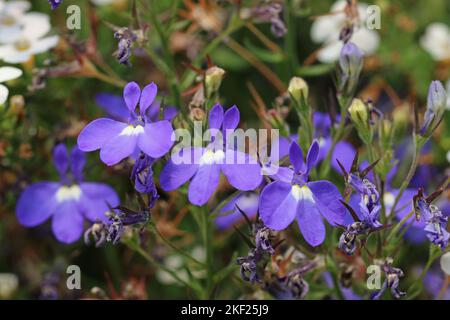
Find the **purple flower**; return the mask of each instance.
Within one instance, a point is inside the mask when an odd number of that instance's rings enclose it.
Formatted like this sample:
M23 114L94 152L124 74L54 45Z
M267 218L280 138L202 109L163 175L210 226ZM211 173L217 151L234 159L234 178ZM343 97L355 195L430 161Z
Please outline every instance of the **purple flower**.
M338 201L342 198L337 187L330 182L325 180L321 181L309 182L309 174L311 169L315 166L319 151L319 145L317 141L314 141L309 150L304 164L302 152L297 143L293 142L290 147L290 159L293 169L289 179L285 179L272 182L264 188L261 194L260 201L260 215L265 225L274 230L284 230L297 218L298 224L301 232L306 241L312 246L316 246L322 243L325 237L325 227L322 216L332 225L343 225L345 213L345 207Z
M95 98L96 103L113 119L122 122L127 122L129 118L130 113L126 104L123 97L110 93L103 92L96 95ZM161 107L161 102L155 99L146 111L147 118L154 122L158 121ZM176 108L172 106L166 106L163 110L163 120L172 121L177 114Z
M437 268L433 268L429 271L428 271L423 280L423 283L426 290L432 295L435 300L439 299L442 293L442 300L450 300L450 288L448 288L444 291L442 291L447 275Z
M339 62L338 85L338 91L345 96L349 97L352 96L356 88L359 78L361 72L363 67L364 57L364 53L354 44L348 41L342 48L340 53Z
M57 8L61 4L63 0L48 0L49 4L51 5L51 9L53 10Z
M26 188L20 196L16 209L17 217L20 223L27 227L34 227L52 217L52 229L54 234L59 241L65 243L71 243L79 239L82 233L84 218L90 221L107 220L105 213L109 211L109 206L116 206L120 203L118 197L113 189L105 184L89 182L83 182L82 172L85 162L85 154L75 147L69 157L67 149L62 143L55 147L53 154L54 164L60 176L60 182L41 182L35 183Z
M414 203L416 214L416 220L423 220L425 224L424 230L428 239L434 244L438 246L443 250L445 250L449 243L450 239L450 234L447 230L448 216L444 215L439 208L431 203L435 198L441 194L443 190L441 189L426 197L423 194L423 190L419 188L418 194L414 198Z
M83 151L89 152L100 149L100 157L103 162L110 166L116 164L125 158L131 155L136 155L140 150L152 158L158 158L164 155L169 151L173 144L172 138L173 130L171 123L166 120L154 121L148 116L147 111L154 101L157 94L157 86L153 83L149 84L141 91L138 85L134 82L129 82L124 89L124 99L129 111L128 122L117 121L106 118L102 118L95 120L86 126L81 132L78 138L78 147ZM139 102L140 108L140 113L136 114L135 109Z
M222 145L215 140L213 135L212 141L206 148L200 147L184 147L176 156L184 161L174 161L173 155L162 171L160 177L161 188L166 191L174 190L178 188L189 180L192 180L189 186L188 195L189 200L192 204L199 205L204 205L212 195L216 189L218 185L221 172L227 177L229 183L235 188L242 191L251 191L258 187L262 181L261 169L258 163L252 159L250 155L234 149L228 148L226 144ZM240 115L238 108L235 106L229 109L225 113L221 105L215 105L211 110L209 116L209 127L215 131L223 130L225 137L234 131L239 123Z
M382 287L379 291L372 295L371 300L379 300L383 295L385 291L389 288L393 296L397 299L401 298L403 296L407 294L401 291L398 287L401 279L404 275L403 271L399 268L393 267L392 265L393 261L392 258L387 258L381 265L381 269L385 275L385 280Z
M444 87L440 81L432 81L430 85L428 94L427 103L427 108L424 117L424 122L420 131L420 135L427 137L431 136L431 135L441 122L443 118L447 101L446 92Z
M259 195L255 192L250 191L248 192L244 192L232 198L228 203L224 205L220 211L220 215L215 219L215 223L217 227L221 230L228 229L233 225L244 219L242 215L236 207L236 204L250 219L256 216L258 210L259 200Z
M131 176L131 180L134 182L135 190L140 193L146 194L148 198L148 206L150 209L154 207L156 201L159 197L153 178L153 171L152 166L155 160L148 156L143 153L142 152L140 156L136 161L133 167Z

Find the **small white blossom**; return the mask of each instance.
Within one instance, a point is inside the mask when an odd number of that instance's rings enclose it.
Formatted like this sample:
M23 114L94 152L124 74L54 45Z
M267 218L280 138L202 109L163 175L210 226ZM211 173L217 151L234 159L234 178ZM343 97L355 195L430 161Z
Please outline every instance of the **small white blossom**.
M7 87L1 84L1 83L12 80L18 78L22 75L22 71L19 69L12 67L0 67L0 105L4 104L6 101L8 97L9 93L9 91Z
M435 61L441 61L450 59L450 28L446 25L442 23L437 22L429 25L426 30L424 35L421 39L421 44L424 49L432 56Z
M323 47L319 51L317 56L318 60L324 63L331 63L338 60L340 52L343 46L343 42L339 40L340 33L346 22L346 16L344 12L346 1L339 0L331 7L330 14L316 19L312 25L311 32L311 38L316 43L323 44ZM370 55L376 52L380 41L378 33L372 30L366 28L367 11L368 5L359 2L358 9L360 23L356 27L350 40L352 42L358 46L366 55Z

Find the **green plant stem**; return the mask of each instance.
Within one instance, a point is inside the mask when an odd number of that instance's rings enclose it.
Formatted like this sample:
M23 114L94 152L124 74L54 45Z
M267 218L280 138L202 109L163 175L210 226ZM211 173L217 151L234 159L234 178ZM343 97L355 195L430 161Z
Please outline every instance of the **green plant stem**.
M394 215L394 211L403 194L405 190L408 186L410 182L413 177L417 167L419 163L420 152L424 143L424 141L422 140L418 141L418 136L414 134L413 138L414 146L414 153L412 162L410 168L406 177L403 181L401 185L398 193L395 199L394 204L391 209L390 212L389 217L395 216Z
M211 298L211 295L213 287L213 278L214 274L213 269L213 255L211 233L211 228L209 216L209 211L207 206L201 207L201 227L202 237L206 254L206 262L207 282L206 286L205 295L207 298Z

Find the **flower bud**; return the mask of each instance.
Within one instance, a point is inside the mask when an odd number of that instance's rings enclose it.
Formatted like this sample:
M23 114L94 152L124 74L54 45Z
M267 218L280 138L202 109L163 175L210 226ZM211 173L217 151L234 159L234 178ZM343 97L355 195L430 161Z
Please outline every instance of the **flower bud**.
M348 97L352 96L356 88L363 65L364 57L364 53L353 43L349 42L343 46L340 53L339 64L338 83L338 87L339 93L343 95Z
M360 137L364 143L370 143L371 137L372 136L371 129L369 123L369 112L368 108L362 100L358 99L353 99L353 100L348 110L351 119Z
M222 82L223 77L226 71L216 66L213 66L206 71L205 76L205 81L206 95L208 98L212 96L212 94L218 91Z
M420 132L421 136L425 137L429 137L434 131L442 120L447 102L447 98L445 90L441 82L439 81L432 81L429 88L427 102L427 108L424 117L424 121Z
M296 103L300 104L302 100L303 99L307 99L309 90L308 86L306 82L303 78L297 77L293 77L290 81L288 89L288 91L292 98Z
M367 123L368 121L368 111L367 107L364 103L364 102L359 99L354 98L348 110L348 111L353 122L357 123L362 122Z

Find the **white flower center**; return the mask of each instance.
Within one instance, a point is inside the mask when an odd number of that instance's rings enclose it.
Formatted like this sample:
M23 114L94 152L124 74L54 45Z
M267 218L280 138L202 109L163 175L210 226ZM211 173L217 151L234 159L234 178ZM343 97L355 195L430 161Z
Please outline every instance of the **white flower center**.
M139 135L143 133L144 133L144 127L141 125L137 125L135 128L133 125L129 125L124 129L123 130L120 134L121 135Z
M210 150L207 150L202 156L200 160L200 165L211 165L215 163L222 163L222 162L225 157L225 155L223 151L221 150L214 151Z
M63 186L59 188L56 194L57 203L58 202L63 202L73 200L79 200L81 196L82 192L79 186L77 185L73 185L71 186Z
M14 44L15 49L19 51L26 51L26 50L30 49L31 45L30 41L26 39L21 39L17 41Z
M5 15L0 17L0 25L4 27L8 27L16 25L17 21L13 16L7 15Z
M301 187L298 185L293 185L291 189L291 193L294 198L298 201L302 200L300 199L307 200L314 202L313 197L313 195L310 189L305 185Z
M392 208L395 202L395 197L392 193L388 192L386 192L383 197L383 200L386 207Z

